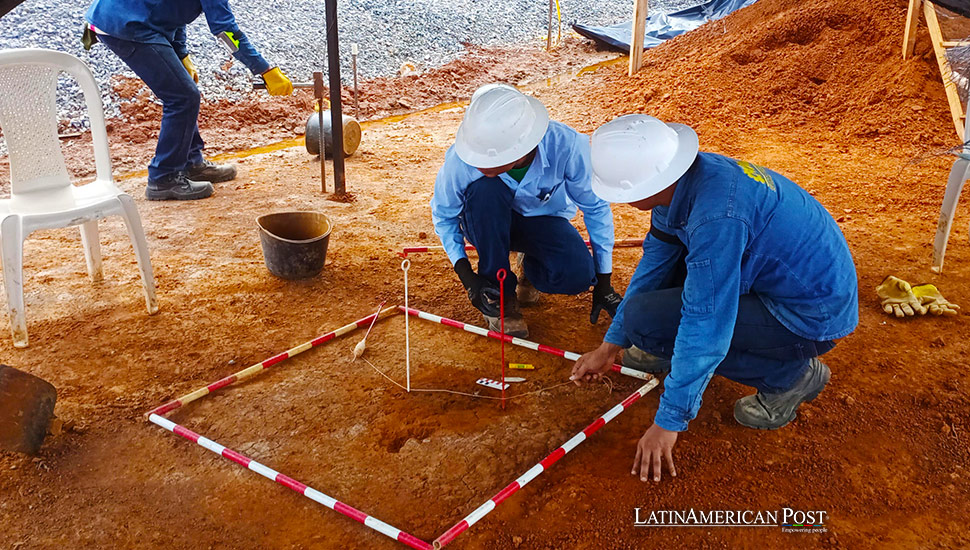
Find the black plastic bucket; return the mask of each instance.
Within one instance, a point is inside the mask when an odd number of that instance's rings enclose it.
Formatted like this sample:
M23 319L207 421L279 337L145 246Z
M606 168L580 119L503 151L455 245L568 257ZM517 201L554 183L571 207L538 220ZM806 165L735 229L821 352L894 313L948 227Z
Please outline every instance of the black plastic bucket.
M318 212L281 212L260 216L257 220L264 259L267 269L273 274L281 278L294 280L312 277L320 273L323 269L330 236L333 225L327 216Z

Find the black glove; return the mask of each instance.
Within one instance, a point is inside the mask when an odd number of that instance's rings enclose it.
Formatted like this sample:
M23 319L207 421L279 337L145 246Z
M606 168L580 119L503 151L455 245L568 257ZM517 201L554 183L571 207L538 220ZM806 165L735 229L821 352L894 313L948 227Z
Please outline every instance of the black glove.
M455 264L454 269L467 293L473 306L485 315L492 317L500 317L500 292L498 288L486 279L474 272L467 258L462 258Z
M597 274L597 281L593 291L592 307L590 317L590 323L595 325L598 320L601 311L606 311L612 319L615 316L616 310L622 300L622 296L614 290L610 283L611 273L604 273L602 274Z

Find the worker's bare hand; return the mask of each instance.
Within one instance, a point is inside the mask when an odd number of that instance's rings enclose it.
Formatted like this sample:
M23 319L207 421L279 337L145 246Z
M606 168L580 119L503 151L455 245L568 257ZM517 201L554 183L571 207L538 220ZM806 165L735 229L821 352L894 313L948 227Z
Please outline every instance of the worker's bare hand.
M653 424L645 433L639 441L632 471L632 475L639 475L641 480L645 482L649 479L651 470L654 482L660 481L662 460L666 460L671 476L676 477L676 471L672 456L672 450L678 438L678 432L669 431Z
M569 380L573 381L577 386L585 382L591 382L599 379L601 375L609 371L615 359L616 355L622 348L614 344L603 342L598 348L581 356L574 365Z

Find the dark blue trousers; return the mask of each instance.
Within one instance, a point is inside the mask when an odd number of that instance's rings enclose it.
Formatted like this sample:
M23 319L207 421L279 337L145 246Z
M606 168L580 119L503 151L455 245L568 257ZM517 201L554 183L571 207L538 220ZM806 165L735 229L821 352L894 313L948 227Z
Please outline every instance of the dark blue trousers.
M737 382L768 393L788 390L796 383L804 372L810 358L822 355L835 347L835 341L816 341L805 339L791 332L778 321L754 293L740 296L738 315L729 351L714 373ZM635 295L627 298L628 303L624 305L624 324L626 337L637 347L654 355L668 359L672 357L681 316L683 287L675 287Z
M133 42L101 34L98 39L123 60L145 83L163 103L163 114L155 155L148 168L149 180L156 180L166 175L186 169L189 165L203 162L202 150L205 145L198 131L198 117L200 105L200 93L195 83L170 45L153 44Z
M480 275L497 284L496 273L500 268L509 272L504 284L506 293L515 292L517 278L511 271L509 261L510 251L523 252L525 256L523 267L528 280L541 292L553 294L578 294L587 290L595 283L594 265L590 251L576 229L566 219L556 216L523 216L512 209L514 193L500 178L481 177L466 188L464 208L461 216L464 235L476 248L479 256L478 271Z

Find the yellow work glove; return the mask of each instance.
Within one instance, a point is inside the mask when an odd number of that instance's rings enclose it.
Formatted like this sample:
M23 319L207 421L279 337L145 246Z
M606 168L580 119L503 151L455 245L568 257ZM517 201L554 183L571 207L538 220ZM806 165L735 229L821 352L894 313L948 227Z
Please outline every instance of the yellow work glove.
M197 70L194 64L189 55L186 55L182 60L183 65L194 82L198 83L199 79L199 75Z
M922 315L927 311L918 297L914 294L912 286L906 281L890 275L886 277L882 283L876 287L877 294L882 301L881 305L886 313L893 314L897 317L913 316L917 314Z
M291 82L281 71L278 67L274 67L262 74L268 93L275 96L282 95L291 95L293 91L293 87Z
M942 296L937 288L931 284L924 284L918 286L912 287L913 294L919 299L921 304L931 313L935 315L958 315L960 306L949 302Z

